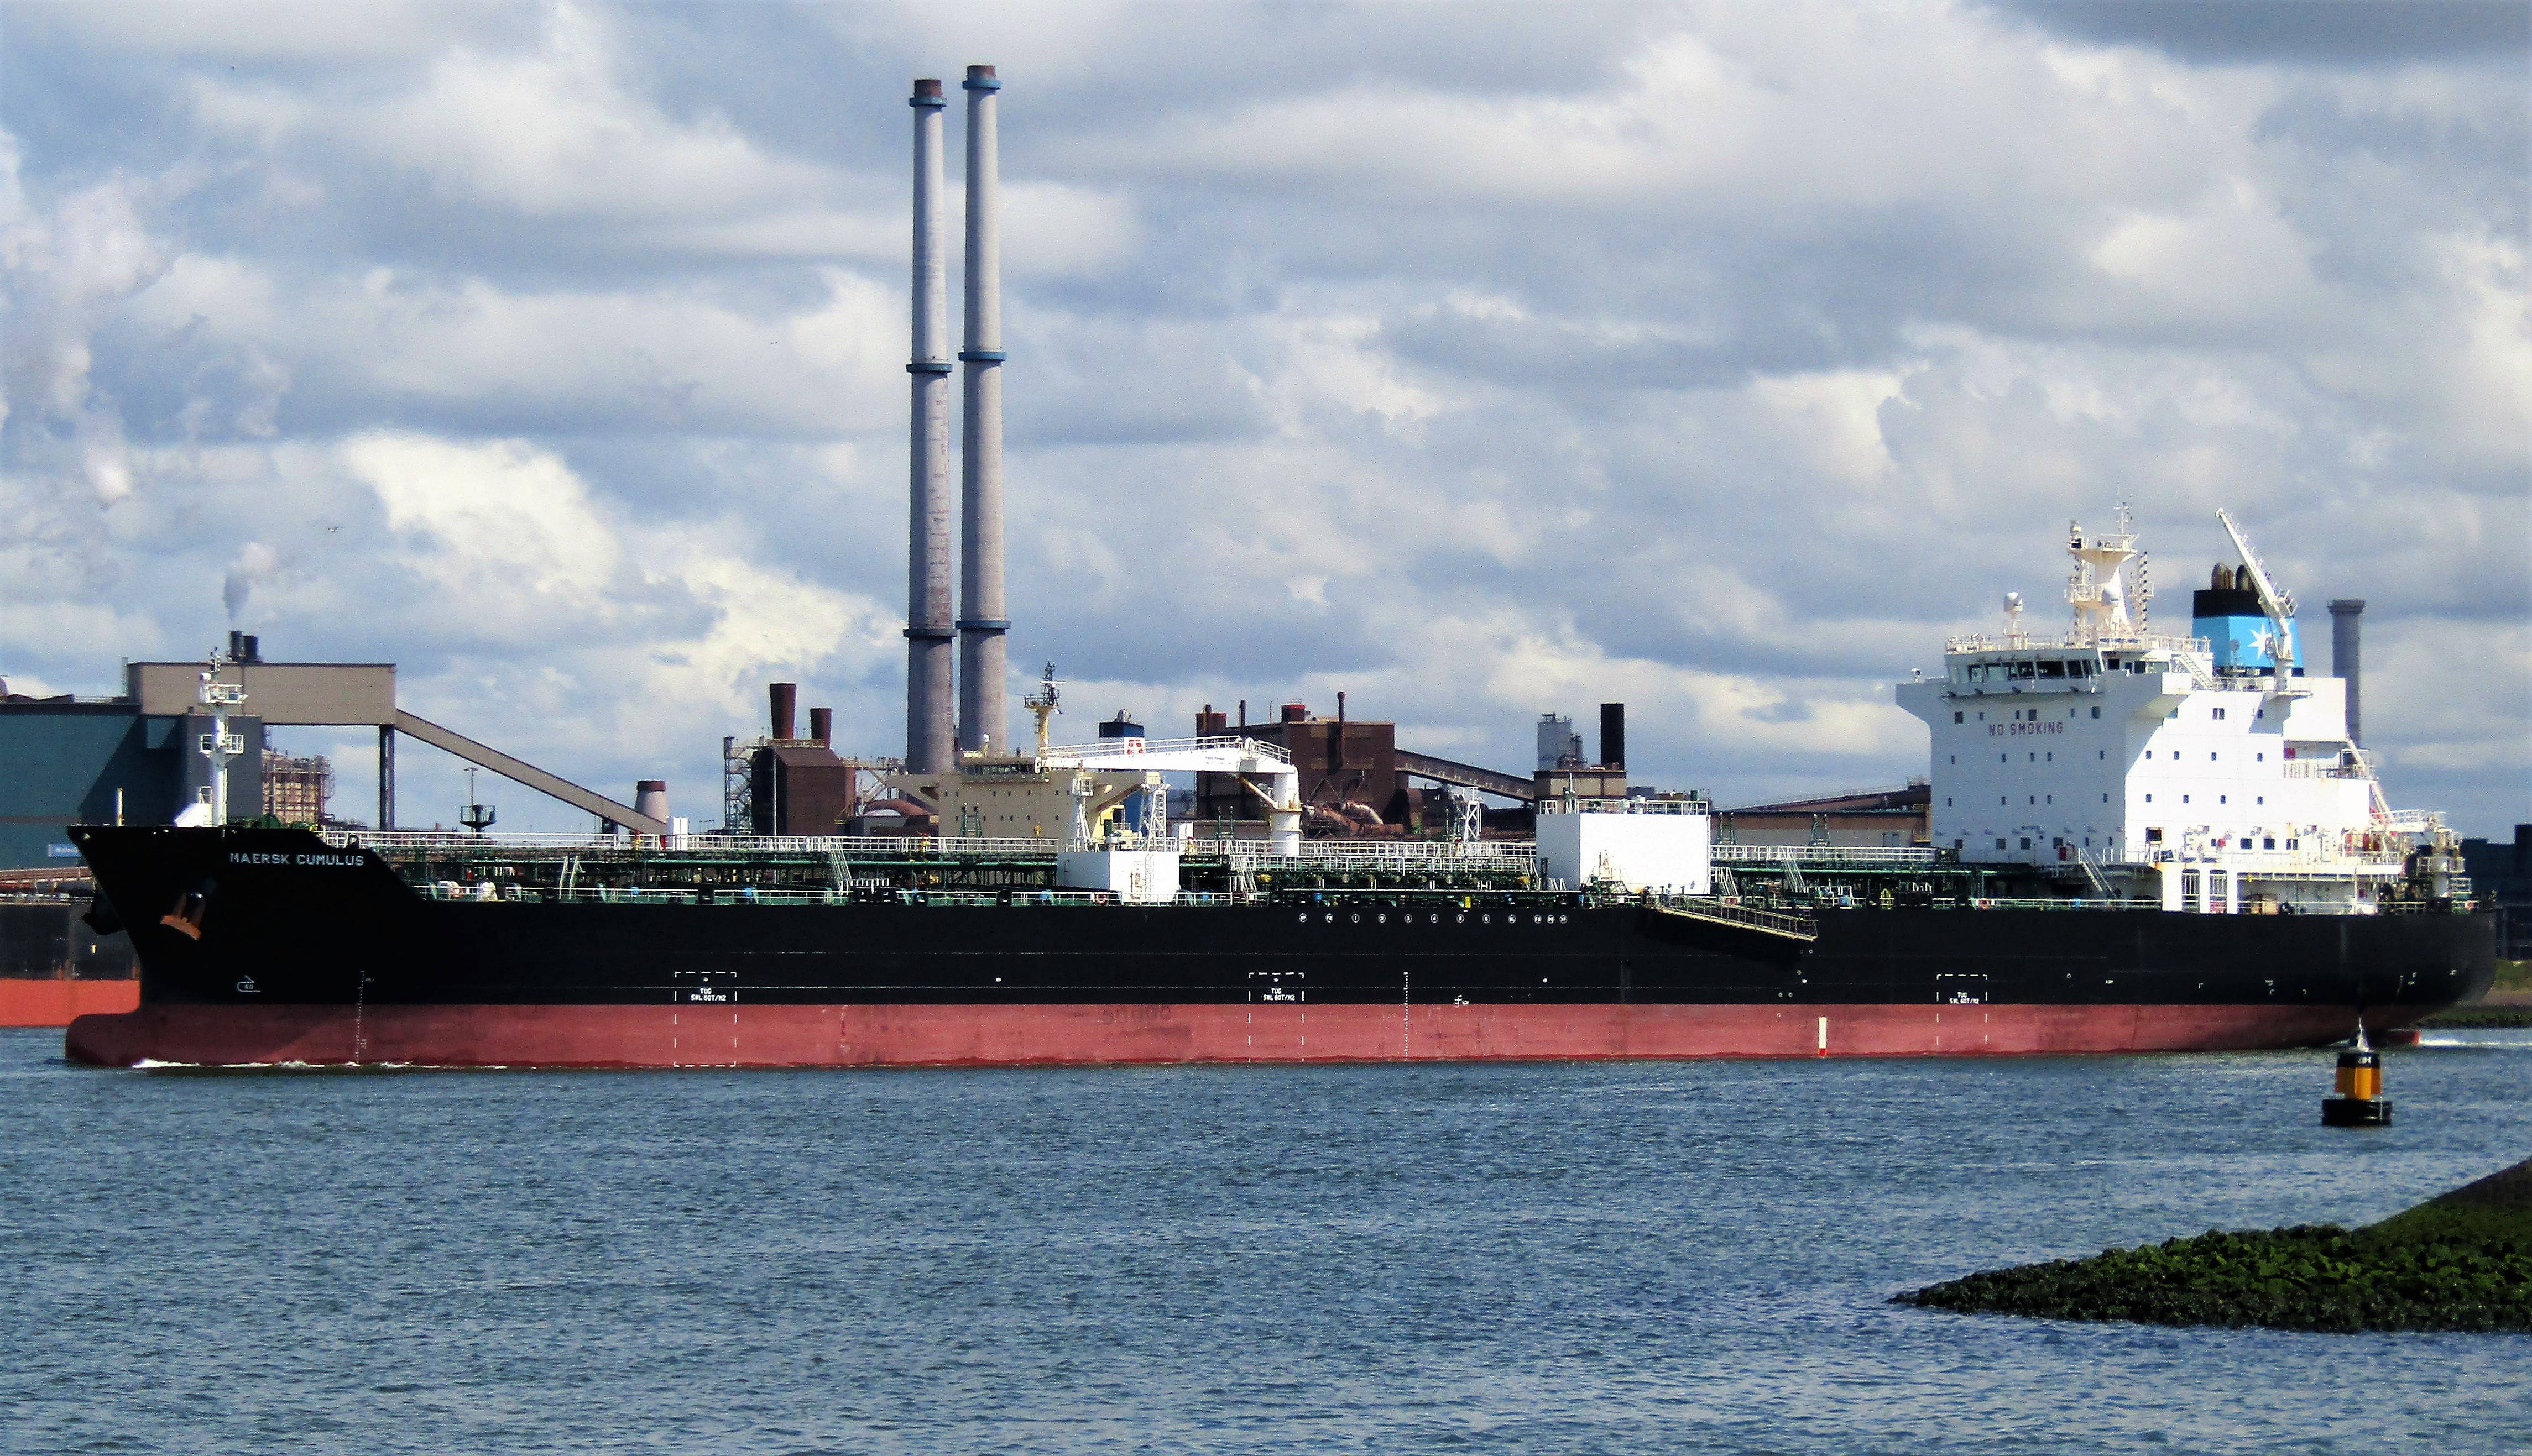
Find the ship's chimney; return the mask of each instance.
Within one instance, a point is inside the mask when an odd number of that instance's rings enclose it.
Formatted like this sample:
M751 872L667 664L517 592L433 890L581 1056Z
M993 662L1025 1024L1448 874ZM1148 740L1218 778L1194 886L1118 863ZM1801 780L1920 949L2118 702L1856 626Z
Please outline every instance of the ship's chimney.
M797 686L791 683L777 682L769 684L770 723L770 736L777 741L790 741L795 737Z
M824 706L817 706L809 709L810 739L821 747L830 747L832 742L833 708Z
M2347 735L2351 744L2361 746L2361 615L2367 602L2360 598L2332 599L2328 605L2332 617L2332 670L2344 683Z
M1603 766L1615 769L1624 769L1626 758L1625 705L1621 702L1605 702L1600 705L1600 733L1601 762Z
M638 812L662 822L669 820L669 809L665 781L660 780L637 780L634 808Z
M939 80L917 80L909 102L914 114L911 399L909 516L910 520L906 767L919 774L949 771L952 758L952 601L948 397L950 363L944 355L947 329L946 267L941 216L943 111L947 103Z
M1007 743L1006 694L1007 612L1005 588L1002 366L1006 359L1002 335L997 114L1000 84L992 65L970 65L962 84L968 96L964 300L962 477L962 600L959 621L959 747L970 752Z

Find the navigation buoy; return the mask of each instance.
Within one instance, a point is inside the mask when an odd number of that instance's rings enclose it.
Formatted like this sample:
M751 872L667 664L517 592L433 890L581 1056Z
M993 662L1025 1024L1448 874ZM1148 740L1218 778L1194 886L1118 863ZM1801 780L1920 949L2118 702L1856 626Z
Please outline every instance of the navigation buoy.
M2353 1045L2337 1054L2334 1093L2323 1101L2323 1125L2332 1127L2384 1127L2391 1123L2392 1103L2382 1095L2383 1080L2380 1054L2368 1043L2361 1022Z

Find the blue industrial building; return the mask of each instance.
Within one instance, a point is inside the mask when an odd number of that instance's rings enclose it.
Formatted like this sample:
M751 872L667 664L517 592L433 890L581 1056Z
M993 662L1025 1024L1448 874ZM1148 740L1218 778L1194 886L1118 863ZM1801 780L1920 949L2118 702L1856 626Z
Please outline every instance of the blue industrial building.
M75 823L167 823L195 806L214 803L206 744L213 730L204 683L215 680L238 707L224 718L233 741L223 774L230 819L253 819L264 812L266 725L369 726L378 733L378 828L394 827L394 749L399 737L411 737L638 833L665 834L669 823L549 773L398 707L393 664L265 662L254 636L233 632L227 652L213 661L127 663L124 694L111 699L32 698L0 692L0 870L57 868L78 858L65 830Z
M0 868L34 868L78 859L66 830L74 823L167 823L208 791L210 761L195 749L212 724L208 715L144 712L137 700L0 698ZM260 812L263 724L254 717L231 716L228 730L242 739L244 751L226 764L228 800L238 817Z

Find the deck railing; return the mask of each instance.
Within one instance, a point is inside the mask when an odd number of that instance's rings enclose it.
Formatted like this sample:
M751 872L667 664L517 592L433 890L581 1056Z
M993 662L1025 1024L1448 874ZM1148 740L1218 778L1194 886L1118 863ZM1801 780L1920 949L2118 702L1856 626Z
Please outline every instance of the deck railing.
M1882 868L1931 867L1938 862L1938 850L1928 847L1810 846L1777 846L1723 843L1712 846L1714 863L1748 865L1783 865L1806 868L1846 867Z

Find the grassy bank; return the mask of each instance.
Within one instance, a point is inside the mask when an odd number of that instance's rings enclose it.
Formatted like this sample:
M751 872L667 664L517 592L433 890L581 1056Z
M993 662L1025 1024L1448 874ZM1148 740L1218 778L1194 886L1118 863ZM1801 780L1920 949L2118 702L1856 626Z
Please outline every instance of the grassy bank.
M2497 974L2490 992L2479 1001L2423 1019L2420 1025L2430 1029L2532 1028L2532 962L2502 959L2496 962Z
M1985 1272L1896 1296L1898 1303L1968 1313L1998 1313L2048 1318L2322 1330L2532 1331L2532 1161L2527 1161L2367 1227L2303 1226L2265 1232L2216 1232L2095 1257Z

